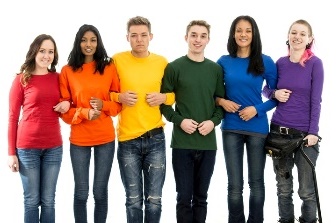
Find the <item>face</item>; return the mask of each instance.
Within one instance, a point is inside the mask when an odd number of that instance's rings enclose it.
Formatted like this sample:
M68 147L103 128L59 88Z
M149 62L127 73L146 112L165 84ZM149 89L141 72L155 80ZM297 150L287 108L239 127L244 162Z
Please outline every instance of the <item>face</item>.
M149 31L147 26L145 25L134 25L130 26L129 31L126 37L131 46L132 52L133 55L137 57L147 57L148 55L148 50L149 42L152 40L153 36Z
M288 39L290 47L293 49L301 50L306 48L306 45L312 41L312 37L310 37L311 35L307 26L302 24L293 24L291 28L288 35Z
M193 54L203 54L204 52L204 50L210 39L209 38L209 34L207 28L203 26L195 25L193 26L191 26L189 30L187 35L185 37L186 42L188 43L189 51L190 52Z
M44 40L41 45L35 57L36 67L38 69L43 69L47 70L50 64L53 62L54 58L54 54L55 48L54 43L50 40Z
M241 20L236 24L234 37L237 44L240 48L249 47L250 47L252 40L253 33L252 32L252 24L245 20Z
M88 62L92 61L93 60L93 56L96 51L97 45L97 37L92 31L88 31L86 32L85 32L81 40L81 45L80 43L81 48L81 52L85 55L85 61Z

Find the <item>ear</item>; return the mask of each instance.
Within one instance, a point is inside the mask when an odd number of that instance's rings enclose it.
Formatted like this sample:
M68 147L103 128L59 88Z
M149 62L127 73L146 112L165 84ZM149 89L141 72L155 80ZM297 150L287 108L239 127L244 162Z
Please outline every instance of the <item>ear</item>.
M150 41L153 39L153 34L151 32L150 35L149 33Z
M129 39L129 35L127 33L126 38L128 42L130 42Z
M189 35L185 35L185 40L187 43L188 36Z

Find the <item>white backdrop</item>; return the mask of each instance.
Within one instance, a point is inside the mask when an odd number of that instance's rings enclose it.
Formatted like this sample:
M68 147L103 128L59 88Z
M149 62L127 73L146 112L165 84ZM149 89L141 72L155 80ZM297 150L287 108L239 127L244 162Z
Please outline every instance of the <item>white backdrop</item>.
M250 1L246 0L226 2L212 0L158 1L153 0L135 1L72 0L62 4L52 1L30 0L19 0L17 1L7 1L1 5L0 23L2 30L0 36L1 49L0 60L0 98L2 103L0 133L1 150L0 159L0 203L1 207L0 222L23 222L23 193L19 174L10 172L7 166L7 131L8 109L8 92L14 76L24 61L29 45L38 34L45 33L52 35L57 43L60 55L58 70L65 64L78 28L85 23L95 25L100 31L107 51L111 55L117 52L129 49L129 44L126 40L126 23L129 18L138 15L145 16L151 20L154 37L150 45L150 51L166 56L169 61L187 53L187 45L184 40L186 26L192 19L204 19L211 24L210 42L206 49L206 57L216 61L222 54L226 54L226 45L227 37L232 20L238 16L246 14L255 18L260 30L264 53L269 55L275 60L287 53L285 43L289 26L295 19L305 19L311 23L316 38L315 53L324 61L325 79L320 127L320 134L323 138L316 170L323 221L329 223L335 222L334 207L329 204L336 199L333 182L335 177L335 152L332 136L333 128L336 124L332 110L332 100L335 95L335 77L331 67L335 62L335 30L329 21L332 15L330 4L313 1L267 1L260 0ZM209 192L207 222L212 223L227 222L227 184L220 129L217 126L218 144L217 161ZM72 200L73 194L73 179L69 153L69 126L61 121L64 144L64 156L58 183L56 198L56 217L57 223L73 222ZM109 205L108 222L126 222L124 189L121 183L117 160L115 156L109 187ZM167 143L167 174L163 194L162 222L167 223L175 222L175 184L171 164L171 149L169 148L172 125L168 122L165 128ZM275 182L270 158L268 158L265 173L266 188L265 223L275 222L278 218ZM88 203L89 223L93 222L93 206L92 191ZM296 193L296 187L294 196L296 216L300 215L300 202ZM246 210L248 210L248 192L247 178L245 178L246 185L244 193Z

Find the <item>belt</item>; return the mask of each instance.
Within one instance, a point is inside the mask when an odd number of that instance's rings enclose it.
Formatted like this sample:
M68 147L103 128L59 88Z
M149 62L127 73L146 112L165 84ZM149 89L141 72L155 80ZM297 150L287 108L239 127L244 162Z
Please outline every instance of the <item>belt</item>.
M293 128L283 127L285 126L280 126L275 124L271 124L270 129L278 132L281 134L286 135L298 135L303 134L307 135L307 132L304 132Z
M163 127L158 127L160 128L155 128L146 132L140 136L138 137L143 138L150 138L158 134L163 133Z

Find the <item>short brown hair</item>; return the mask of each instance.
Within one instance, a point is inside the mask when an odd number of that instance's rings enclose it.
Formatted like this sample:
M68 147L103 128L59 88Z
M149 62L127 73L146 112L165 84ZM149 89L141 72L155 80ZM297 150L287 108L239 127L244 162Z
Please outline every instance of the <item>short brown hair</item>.
M210 27L211 27L206 21L202 20L192 20L188 25L186 29L186 35L187 35L191 27L196 25L201 26L203 26L207 29L209 37L210 35Z
M151 25L150 21L146 18L141 16L135 16L137 17L130 18L128 22L127 23L127 32L129 32L130 27L134 25L143 25L147 26L147 27L149 31L150 34L151 32Z

